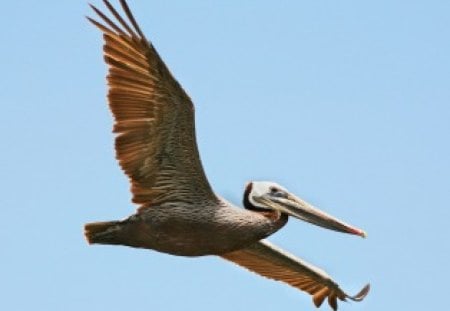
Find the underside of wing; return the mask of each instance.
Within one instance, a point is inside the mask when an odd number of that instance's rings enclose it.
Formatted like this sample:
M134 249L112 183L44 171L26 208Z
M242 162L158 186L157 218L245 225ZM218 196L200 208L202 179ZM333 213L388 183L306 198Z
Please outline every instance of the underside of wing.
M318 308L326 298L333 310L337 310L337 299L344 301L347 299L358 301L363 300L369 291L370 286L366 285L356 296L350 296L340 289L340 287L323 271L278 248L264 239L244 249L221 255L221 257L247 269L268 278L286 283L311 295L314 303Z
M168 202L184 202L191 204L203 200L216 200L202 167L195 138L194 107L189 97L173 77L153 46L145 37L135 20L125 0L119 0L128 20L122 17L107 0L103 1L113 17L112 20L94 6L91 6L103 22L99 23L95 19L87 18L103 32L104 44L104 58L109 68L107 79L109 88L108 95L109 105L115 120L113 131L117 134L115 146L117 157L121 167L130 179L132 186L133 202L140 204L139 211L154 206L161 206Z

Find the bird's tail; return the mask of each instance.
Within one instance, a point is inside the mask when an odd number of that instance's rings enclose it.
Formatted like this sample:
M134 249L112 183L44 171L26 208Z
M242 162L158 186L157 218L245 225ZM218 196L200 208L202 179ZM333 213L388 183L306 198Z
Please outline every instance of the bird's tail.
M89 244L121 244L119 240L119 233L122 228L122 223L119 221L109 221L105 222L101 222L89 223L85 225L84 229L84 233L87 240Z

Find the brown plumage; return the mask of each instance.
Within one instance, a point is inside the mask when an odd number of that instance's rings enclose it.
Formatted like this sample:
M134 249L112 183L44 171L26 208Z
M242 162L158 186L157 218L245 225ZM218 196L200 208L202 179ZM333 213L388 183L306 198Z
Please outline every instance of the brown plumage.
M313 266L278 248L267 241L262 240L246 248L225 254L220 256L251 271L271 279L283 282L308 293L313 297L313 301L316 306L320 307L324 300L328 298L329 303L333 310L337 310L337 299L344 301L348 299L356 301L361 301L368 293L370 286L366 285L359 293L354 296L350 296L344 292L339 287L325 272Z
M132 186L133 202L140 205L140 210L156 205L160 205L172 200L195 202L197 196L207 200L216 201L215 197L203 171L196 143L194 120L194 107L189 97L173 77L153 46L145 37L135 21L125 1L121 1L122 6L134 28L128 25L108 1L104 1L107 7L124 29L123 30L92 5L93 10L102 18L109 28L89 18L103 33L105 44L103 49L105 62L109 65L109 73L107 79L109 87L108 98L110 107L115 119L113 132L117 134L116 141L116 154L121 167L130 179Z
M320 306L326 298L333 309L337 310L337 300L362 300L369 291L368 285L355 296L349 296L324 272L281 250L262 239L277 231L286 224L289 215L329 229L364 236L364 232L316 209L277 184L268 182L250 182L246 188L244 195L244 209L238 208L213 193L203 170L195 138L194 107L189 97L172 75L151 43L145 37L135 20L125 0L119 0L128 20L124 19L108 1L104 1L115 22L95 7L91 6L103 22L87 18L102 31L104 40L104 57L109 69L107 79L109 88L108 95L109 105L114 117L114 126L116 155L120 165L130 180L133 200L139 206L136 213L123 221L96 222L85 225L85 234L89 243L102 244L114 244L149 249L181 256L217 255L268 278L284 282L310 294L315 305Z

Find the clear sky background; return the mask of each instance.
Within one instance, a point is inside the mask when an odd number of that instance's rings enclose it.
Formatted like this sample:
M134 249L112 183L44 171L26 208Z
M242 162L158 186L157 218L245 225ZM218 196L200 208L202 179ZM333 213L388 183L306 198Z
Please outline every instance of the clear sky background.
M250 180L274 180L324 210L369 232L366 240L325 230L294 220L269 240L326 270L351 294L370 281L373 289L363 303L341 303L340 310L444 310L448 295L450 239L450 1L404 1L142 1L128 1L143 29L195 103L198 142L205 170L216 192L239 206L245 183ZM2 76L0 86L0 207L2 244L0 254L0 310L260 310L314 310L310 297L283 284L263 279L216 257L190 259L123 247L87 246L81 230L85 222L123 218L133 212L128 183L114 159L111 115L106 104L105 66L102 60L100 33L83 18L91 13L85 1L29 1L3 1L0 23L2 46L0 50Z

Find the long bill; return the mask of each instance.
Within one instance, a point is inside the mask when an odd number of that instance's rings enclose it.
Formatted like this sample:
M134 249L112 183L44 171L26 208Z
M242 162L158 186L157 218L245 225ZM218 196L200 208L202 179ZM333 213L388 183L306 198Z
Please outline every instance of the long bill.
M286 214L324 228L340 232L351 234L358 235L364 238L367 236L366 232L350 225L314 207L310 204L299 198L291 194L290 194L284 197L263 196L258 198L254 198L255 200L272 208Z

